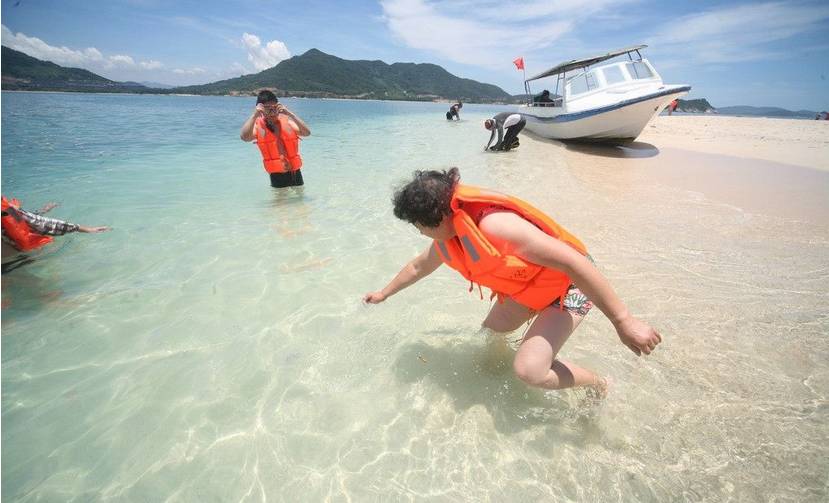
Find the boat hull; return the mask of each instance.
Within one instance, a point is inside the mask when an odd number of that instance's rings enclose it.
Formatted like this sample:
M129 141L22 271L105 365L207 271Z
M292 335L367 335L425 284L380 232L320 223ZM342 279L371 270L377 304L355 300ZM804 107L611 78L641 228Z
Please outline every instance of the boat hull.
M521 107L521 112L526 120L526 130L545 138L560 140L595 141L604 142L626 142L633 141L653 118L657 116L671 101L687 94L689 86L676 86L611 105L577 112L545 116L538 112L547 110L534 107Z

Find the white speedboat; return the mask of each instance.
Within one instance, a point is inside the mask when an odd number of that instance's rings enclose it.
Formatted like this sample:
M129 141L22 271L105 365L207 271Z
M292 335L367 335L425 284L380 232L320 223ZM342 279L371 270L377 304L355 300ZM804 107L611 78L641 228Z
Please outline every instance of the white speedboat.
M519 111L526 118L526 129L542 137L560 140L623 142L633 141L650 121L675 99L687 94L690 89L689 85L665 85L657 72L647 59L643 59L639 51L647 46L641 45L610 52L604 55L566 62L525 80L525 89L529 99L527 104L521 106ZM529 82L555 76L555 93L548 98L545 92L544 102L533 96ZM595 66L601 63L626 54L628 59Z

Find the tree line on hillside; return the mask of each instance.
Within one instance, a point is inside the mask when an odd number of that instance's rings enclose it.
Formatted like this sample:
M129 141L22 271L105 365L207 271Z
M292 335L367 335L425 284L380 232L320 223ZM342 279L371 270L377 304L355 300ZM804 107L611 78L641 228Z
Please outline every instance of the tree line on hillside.
M397 63L389 65L381 61L346 60L312 49L302 55L293 57L261 72L202 85L188 86L161 89L148 87L135 82L116 82L83 69L63 67L47 61L42 61L3 45L2 50L2 87L6 90L101 92L220 95L249 95L262 88L275 89L278 95L287 96L414 100L457 100L487 102L510 102L512 97L497 86L455 76L439 66L431 64Z

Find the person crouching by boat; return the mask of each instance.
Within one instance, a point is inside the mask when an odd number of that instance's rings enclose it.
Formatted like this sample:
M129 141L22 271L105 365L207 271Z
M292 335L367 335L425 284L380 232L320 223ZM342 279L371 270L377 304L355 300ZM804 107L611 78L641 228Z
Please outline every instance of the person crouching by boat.
M240 137L245 142L255 141L262 155L265 170L269 174L272 187L279 188L294 186L302 186L304 183L301 172L302 160L299 153L299 138L310 136L310 130L300 118L279 102L275 94L267 89L258 93L255 110L242 126Z
M511 332L529 323L514 359L513 367L517 377L529 385L547 389L560 389L578 386L593 387L600 397L607 392L607 381L593 372L558 358L559 351L594 304L611 320L622 343L637 355L650 354L663 339L651 326L634 317L616 294L608 281L594 265L585 245L576 237L538 209L519 199L492 191L461 184L458 168L447 171L415 171L413 180L395 192L393 199L395 216L414 225L420 233L433 241L426 249L402 268L386 286L363 296L364 303L377 304L426 277L445 264L459 272L469 283L469 290L477 282L481 300L485 299L481 286L491 289L490 301L496 298L482 326L497 333ZM434 303L426 303L430 310Z
M93 233L98 233L110 230L108 226L88 227L42 216L47 212L56 207L57 203L49 203L39 210L32 212L22 209L18 200L2 197L2 272L9 272L29 261L27 253L40 249L53 241L52 236L64 235L72 232Z
M449 110L446 114L446 119L451 120L455 119L460 120L459 111L462 107L462 102L458 101L458 102L452 105Z
M490 139L483 150L504 151L509 151L510 149L517 148L520 144L517 137L526 124L526 120L519 113L503 112L496 115L493 118L484 120L484 128L491 131ZM494 146L490 147L497 131L498 141ZM506 134L503 132L506 128Z

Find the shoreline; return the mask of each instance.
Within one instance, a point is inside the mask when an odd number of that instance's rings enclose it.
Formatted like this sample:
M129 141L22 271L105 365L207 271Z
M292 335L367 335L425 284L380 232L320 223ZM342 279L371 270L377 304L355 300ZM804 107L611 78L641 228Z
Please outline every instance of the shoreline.
M829 220L829 125L824 122L783 119L684 116L680 117L660 117L653 121L636 141L626 145L562 142L540 138L529 132L524 155L531 161L555 154L563 159L564 167L593 188L608 193L612 199L628 197L627 192L648 190L674 190L699 194L709 201L734 207L748 213L812 223L823 227ZM547 176L549 167L540 171L537 176Z
M784 118L746 117L707 115L702 116L659 116L650 123L633 144L645 143L658 148L669 147L709 154L715 154L774 162L810 168L822 171L829 171L829 121L822 121Z

